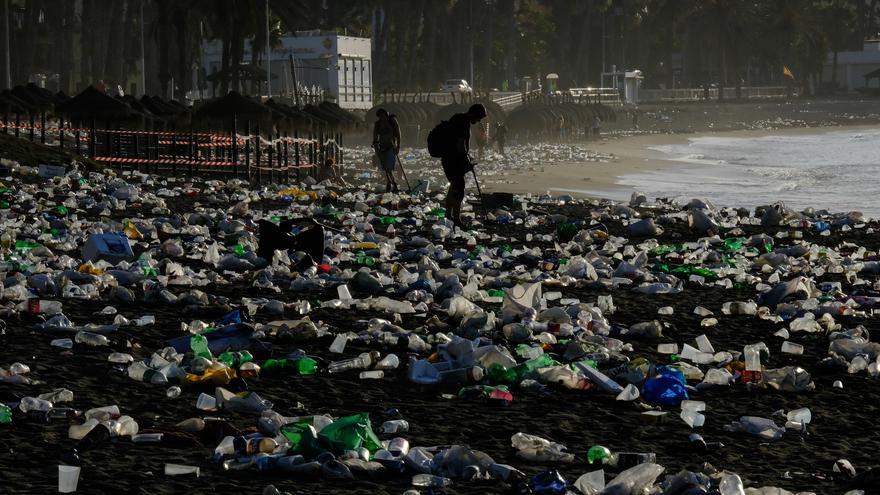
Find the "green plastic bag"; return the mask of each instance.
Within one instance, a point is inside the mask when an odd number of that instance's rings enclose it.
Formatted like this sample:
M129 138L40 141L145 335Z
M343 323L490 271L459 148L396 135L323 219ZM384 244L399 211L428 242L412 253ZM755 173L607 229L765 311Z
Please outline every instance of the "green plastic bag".
M318 435L319 441L330 450L338 455L348 450L356 451L363 446L371 453L383 448L381 442L372 430L370 418L368 413L360 413L341 418L322 429Z
M312 417L304 420L284 425L280 428L280 432L290 443L289 454L302 454L306 456L311 457L319 453L315 431L312 427Z

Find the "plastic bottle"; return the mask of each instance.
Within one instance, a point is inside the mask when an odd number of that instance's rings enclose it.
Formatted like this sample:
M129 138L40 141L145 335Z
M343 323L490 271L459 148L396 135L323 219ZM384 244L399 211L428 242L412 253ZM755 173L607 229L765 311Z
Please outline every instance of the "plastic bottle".
M23 397L19 404L19 409L23 412L27 413L29 411L40 411L44 412L48 411L54 407L52 403L46 400L34 397Z
M401 457L406 455L409 451L409 442L405 438L399 437L394 437L390 442L387 449L394 457Z
M135 380L145 382L156 384L165 384L168 382L168 378L162 373L149 367L144 362L140 361L134 363L128 367L127 373L129 377Z
M606 447L599 445L594 445L588 450L587 455L588 462L591 464L599 462L603 464L607 463L611 458L611 451Z
M428 474L418 474L413 477L412 482L412 486L437 488L446 487L452 485L452 480L440 476L436 476Z
M65 349L71 349L73 346L73 341L68 338L64 338L60 339L55 339L50 342L50 346L59 347Z
M12 411L9 407L4 404L0 404L0 424L8 424L12 422Z
M253 361L253 357L249 351L245 350L238 352L233 352L227 351L220 354L217 359L221 362L232 368L239 368L242 364Z
M190 339L190 346L194 356L201 357L208 359L212 359L213 357L211 352L209 348L207 339L201 334L196 334L198 335L193 335Z
M343 372L345 371L369 368L372 364L378 360L379 354L376 350L369 353L363 353L355 358L333 362L328 365L328 372L333 373Z
M133 358L130 354L117 352L113 352L108 357L108 361L114 363L125 364L133 362Z
M394 354L388 354L376 364L375 369L380 370L391 370L396 369L399 365L399 358Z
M472 383L481 381L485 377L485 372L483 368L479 366L474 366L442 371L439 374L439 381L442 383Z
M400 419L396 420L391 420L387 421L382 424L381 429L382 433L390 434L399 433L405 433L409 431L409 423L405 420Z
M85 331L79 331L75 336L75 343L82 343L91 346L100 346L109 345L109 339L103 335Z

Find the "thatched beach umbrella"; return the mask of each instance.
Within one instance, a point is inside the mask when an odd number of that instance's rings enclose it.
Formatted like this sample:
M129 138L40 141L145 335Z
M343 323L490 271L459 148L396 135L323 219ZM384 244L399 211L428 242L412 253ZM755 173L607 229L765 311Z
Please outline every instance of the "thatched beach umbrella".
M28 112L27 105L23 102L6 91L0 92L0 112L7 114L24 114Z
M132 110L130 106L123 102L111 97L91 86L74 97L56 107L57 112L85 121L93 119L103 121L116 121L125 119L132 115Z
M50 92L48 95L40 91L38 87L32 83L27 86L16 86L11 90L12 94L21 100L26 102L35 110L48 110L52 108L53 104Z
M237 92L231 91L227 95L209 102L199 109L195 114L198 119L213 119L224 120L232 118L234 116L241 120L245 119L258 120L264 120L269 118L271 114L271 110L262 104L254 100L242 95Z
M71 97L62 91L59 91L53 95L53 101L56 106L56 107L61 104L71 99Z

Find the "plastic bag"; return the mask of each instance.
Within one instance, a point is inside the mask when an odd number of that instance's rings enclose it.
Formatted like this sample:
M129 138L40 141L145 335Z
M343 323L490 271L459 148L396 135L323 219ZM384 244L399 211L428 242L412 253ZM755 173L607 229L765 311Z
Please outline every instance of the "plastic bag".
M657 464L651 463L643 463L628 469L622 472L609 483L601 493L603 495L643 495L653 485L657 478L665 469L665 468Z
M672 406L678 406L682 400L688 399L688 393L682 380L669 374L663 374L656 377L647 379L642 387L641 393L641 397L645 400L650 403Z
M356 451L362 447L366 448L371 453L384 447L373 431L368 413L361 413L341 418L323 428L318 435L318 441L336 454L341 454L347 450Z

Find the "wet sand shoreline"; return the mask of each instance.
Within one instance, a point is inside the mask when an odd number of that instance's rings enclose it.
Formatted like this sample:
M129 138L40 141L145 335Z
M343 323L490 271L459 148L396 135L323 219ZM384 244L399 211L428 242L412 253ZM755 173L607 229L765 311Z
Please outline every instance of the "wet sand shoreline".
M612 196L617 200L630 194L633 190L620 184L621 177L659 170L699 168L699 166L671 159L662 152L652 148L667 145L686 144L690 139L707 136L745 138L758 138L768 136L787 136L814 135L862 129L878 129L878 124L864 124L765 130L741 130L679 134L652 134L629 136L613 136L599 141L587 142L581 145L590 150L613 156L607 161L582 163L566 162L544 165L540 171L527 171L508 175L509 183L501 187L491 186L486 189L493 191L540 194L548 192L552 194L569 194L573 196L601 198Z

